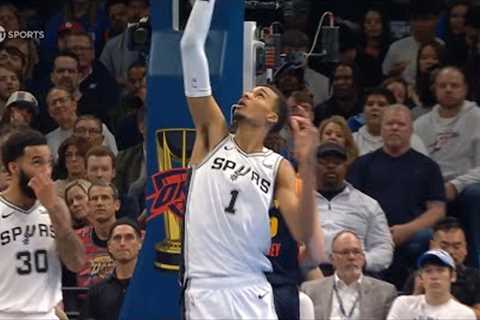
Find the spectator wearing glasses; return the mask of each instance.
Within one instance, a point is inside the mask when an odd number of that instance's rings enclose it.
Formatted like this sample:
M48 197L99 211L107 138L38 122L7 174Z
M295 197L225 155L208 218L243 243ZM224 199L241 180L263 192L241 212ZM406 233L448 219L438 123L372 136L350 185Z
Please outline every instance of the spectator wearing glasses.
M99 119L92 115L83 115L78 117L74 124L73 131L74 136L82 137L87 140L93 146L98 146L102 145L108 147L116 156L118 153L118 151L114 137L105 125Z
M2 44L0 47L0 66L7 66L14 70L18 74L19 80L23 83L24 77L23 79L24 70L26 65L27 59L23 52L22 52L16 47L10 45Z
M12 51L16 49L19 51L15 54L22 58L21 76L26 88L30 88L34 86L33 80L34 72L39 61L39 57L35 43L31 39L17 38L7 39L4 42L5 48ZM20 67L20 65L17 66Z
M57 128L46 135L47 141L54 157L56 160L59 146L62 142L73 134L75 134L74 129L75 125L79 119L77 115L77 103L70 92L64 87L53 87L49 92L46 99L49 114L58 126ZM89 135L88 128L97 126L98 119L92 116L81 116L80 118L84 119L76 135L90 141L93 146L97 142L95 138L101 138L100 144L104 143L110 147L114 152L118 152L114 137L105 125L100 122L100 135L96 135L98 130L92 129ZM88 130L83 129L84 127Z
M365 264L365 255L360 238L352 231L345 230L337 233L333 239L331 249L331 260L335 270L334 275L319 280L309 281L302 284L301 288L313 301L315 312L315 319L349 319L354 320L367 319L378 320L385 319L391 304L397 294L395 287L389 283L369 277L363 274L362 270Z

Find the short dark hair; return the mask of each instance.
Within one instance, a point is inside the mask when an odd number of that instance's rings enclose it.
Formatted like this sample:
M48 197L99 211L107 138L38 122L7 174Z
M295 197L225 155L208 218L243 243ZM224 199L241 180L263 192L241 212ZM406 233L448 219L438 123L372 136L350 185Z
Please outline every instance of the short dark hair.
M261 87L265 87L271 89L277 96L277 102L274 109L276 113L278 116L278 120L277 122L270 130L271 133L279 132L284 126L288 119L288 115L289 111L287 106L285 97L281 91L277 88L274 86L267 84L258 85Z
M88 168L88 160L91 156L102 157L110 157L112 162L112 168L115 169L116 167L116 158L115 154L111 151L111 149L105 146L94 146L89 149L87 153L86 152L85 161Z
M44 135L38 131L26 127L22 130L18 130L13 132L1 146L2 161L4 166L8 171L8 163L12 162L23 156L26 147L33 146L47 145L47 141Z
M375 87L373 88L366 89L364 96L364 100L363 104L365 105L369 96L374 95L379 95L384 96L390 106L396 102L396 101L394 96L391 91L383 87Z
M297 91L293 91L290 96L293 99L298 103L307 103L311 105L313 109L314 105L313 94L307 89L308 90Z
M136 68L145 68L146 70L147 66L143 61L136 61L132 63L128 68L128 72L133 69Z
M445 232L456 229L464 231L462 224L454 217L445 217L437 222L433 227L433 232L434 234L439 231L443 231Z
M78 70L80 62L78 57L76 54L69 50L65 50L56 54L53 61L53 67L56 67L55 66L55 62L58 58L63 57L68 57L76 61L77 65L77 70ZM53 71L54 68L51 70Z
M133 228L138 238L141 239L142 237L142 231L138 223L135 221L131 219L126 217L122 217L114 222L114 223L111 227L108 236L108 240L111 240L111 238L113 234L115 228L122 225L127 225Z
M93 115L89 114L86 114L79 116L76 120L74 124L74 128L77 126L80 121L95 121L100 129L102 134L103 132L103 122L97 117Z
M143 2L146 6L150 6L150 1L148 0L127 0L127 4L129 4L133 1L139 1Z
M88 32L84 31L73 31L66 37L72 37L74 36L79 37L83 37L88 39L90 43L91 46L94 47L94 41L92 37ZM67 45L68 47L68 44Z
M127 6L127 0L107 0L105 4L105 9L108 13L108 11L112 6L120 4L123 4Z
M96 181L91 181L91 184L88 189L88 197L90 200L90 193L92 189L92 188L96 187L109 188L112 190L112 195L115 200L118 200L119 198L119 192L117 188L113 183L109 183L102 180L94 180Z

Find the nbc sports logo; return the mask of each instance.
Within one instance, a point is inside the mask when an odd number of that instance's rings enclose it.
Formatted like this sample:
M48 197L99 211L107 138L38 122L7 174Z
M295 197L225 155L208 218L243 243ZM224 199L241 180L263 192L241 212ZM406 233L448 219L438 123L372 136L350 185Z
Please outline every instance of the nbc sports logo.
M1 25L0 27L0 42L3 42L5 39L7 35L6 31L5 30Z

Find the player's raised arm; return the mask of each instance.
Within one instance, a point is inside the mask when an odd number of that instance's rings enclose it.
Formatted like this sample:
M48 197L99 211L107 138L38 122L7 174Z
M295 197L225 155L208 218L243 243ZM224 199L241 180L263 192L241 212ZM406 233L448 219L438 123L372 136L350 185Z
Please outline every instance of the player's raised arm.
M277 185L276 196L280 201L280 209L286 221L290 231L297 241L305 243L313 259L319 262L323 257L323 231L320 226L319 217L316 211L314 196L314 189L316 184L315 167L315 157L318 144L318 132L309 119L305 118L292 116L291 122L294 140L295 156L299 163L299 175L302 181L301 191L297 195L295 184L295 173L291 164L287 161L282 161L277 177Z
M200 162L206 155L219 141L225 137L228 132L227 124L224 115L212 95L210 83L208 63L204 48L214 10L215 0L197 0L194 5L187 23L181 42L181 51L184 81L184 87L187 100L196 130L196 139L191 161L194 164Z

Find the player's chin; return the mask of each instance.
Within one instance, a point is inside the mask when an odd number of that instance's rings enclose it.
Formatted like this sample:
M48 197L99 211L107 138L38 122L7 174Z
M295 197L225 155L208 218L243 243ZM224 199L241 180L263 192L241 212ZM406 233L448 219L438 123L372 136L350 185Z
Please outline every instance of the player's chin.
M242 110L238 109L237 109L234 114L233 117L233 121L237 123L237 124L245 119L245 115L244 115Z

